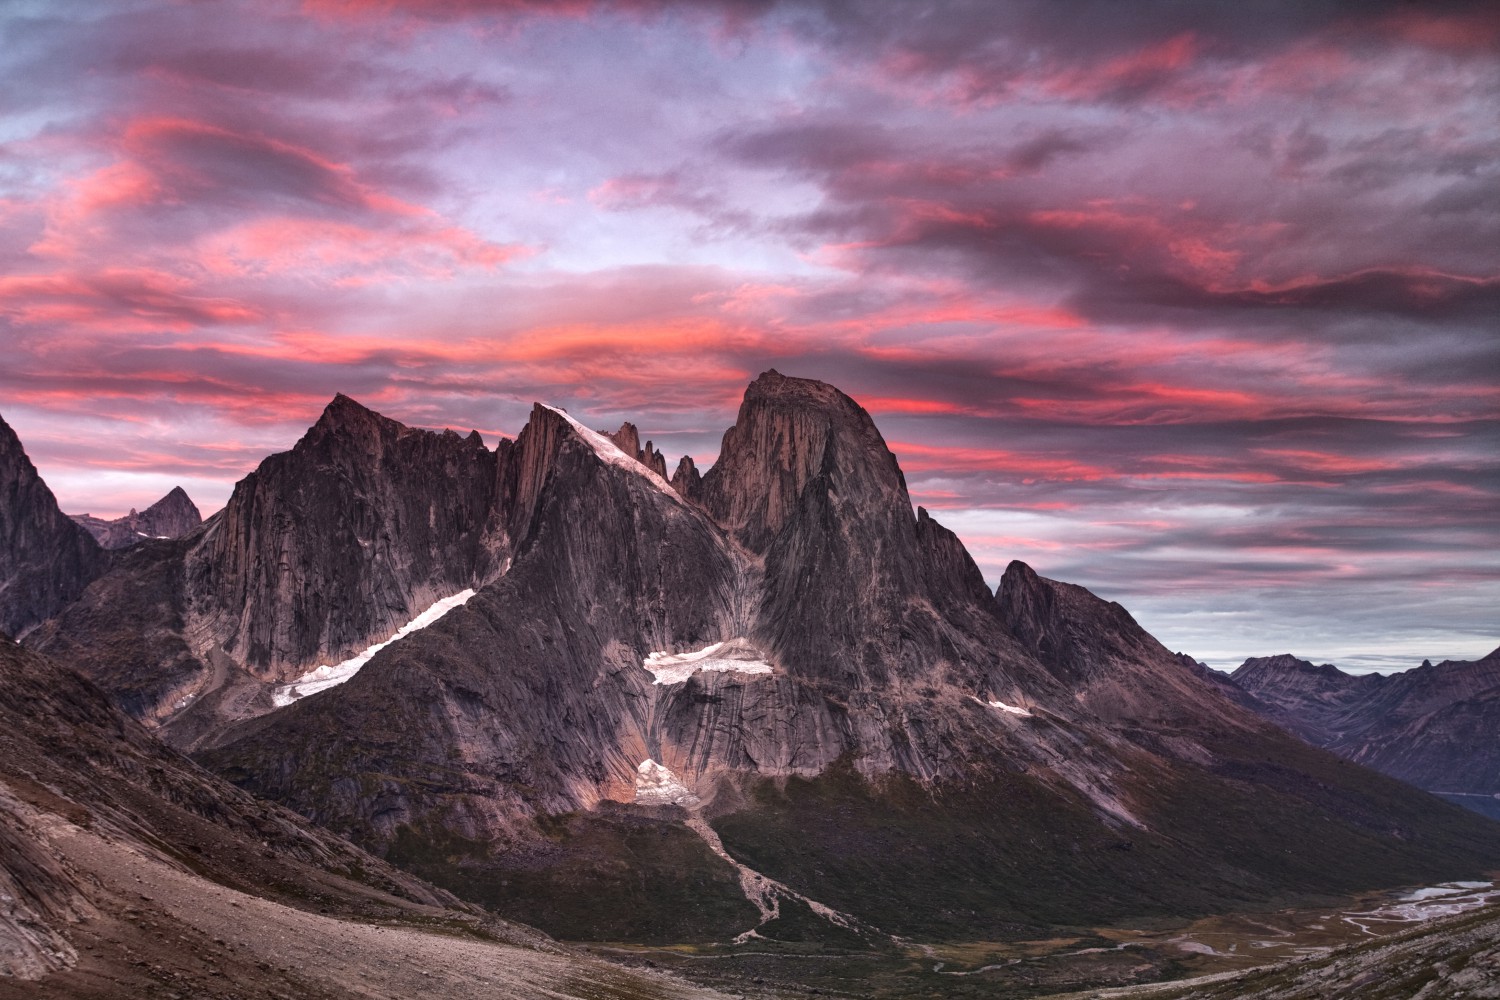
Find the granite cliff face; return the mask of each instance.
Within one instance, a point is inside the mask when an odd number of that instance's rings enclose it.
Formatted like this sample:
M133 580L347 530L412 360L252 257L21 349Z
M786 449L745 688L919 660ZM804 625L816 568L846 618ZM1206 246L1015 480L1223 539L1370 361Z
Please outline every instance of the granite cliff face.
M174 539L186 535L202 523L201 513L181 487L175 487L165 496L139 513L133 509L123 517L112 520L100 519L89 514L69 515L73 521L88 530L102 547L110 550L130 547L145 539Z
M1232 676L1233 682L1254 696L1266 715L1319 747L1429 790L1446 794L1484 814L1500 816L1500 753L1494 737L1500 730L1500 653L1499 649L1476 661L1444 661L1393 674L1350 675L1329 664L1318 666L1286 654L1247 660Z
M437 433L407 428L339 395L292 451L268 459L237 485L226 508L208 524L187 560L194 629L212 635L221 649L257 676L283 681L322 661L342 659L368 645L371 635L389 635L437 599L487 582L503 571L509 540L493 516L506 451L489 452L476 434Z
M0 419L0 632L18 637L80 597L88 583L105 571L110 561L92 536L62 513L10 426Z
M137 719L166 727L163 734L183 746L195 745L233 720L271 710L273 689L321 664L334 664L386 639L436 601L492 580L504 571L510 545L501 497L507 488L509 440L491 452L477 436L407 428L339 395L290 452L272 456L237 484L226 507L178 541L154 541L121 554L114 569L30 637L31 645L69 662L102 685Z

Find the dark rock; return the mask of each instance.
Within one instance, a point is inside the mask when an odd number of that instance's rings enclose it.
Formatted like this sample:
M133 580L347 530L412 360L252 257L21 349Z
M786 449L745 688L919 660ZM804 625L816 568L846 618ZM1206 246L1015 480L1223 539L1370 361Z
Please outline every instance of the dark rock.
M10 426L0 419L0 632L19 637L81 596L87 585L107 569L110 560L92 536L62 513L50 489L46 486Z
M668 478L666 457L656 450L652 442L648 440L645 446L638 455L638 460L664 480Z
M1014 564L994 597L956 537L910 504L900 470L865 412L833 387L768 373L755 381L701 490L668 488L611 436L590 432L559 411L538 405L507 455L499 501L513 564L459 611L381 652L349 683L230 730L203 762L491 905L537 907L534 901L592 899L612 935L636 885L665 885L611 813L634 799L636 767L649 758L667 767L696 797L731 851L815 897L840 900L864 919L899 931L961 933L953 914L984 911L984 932L1083 913L1099 922L1148 911L1201 912L1218 900L1333 890L1403 873L1471 871L1494 856L1484 823L1301 744L1226 697L1221 683L1188 669L1118 606ZM764 661L770 672L713 671L658 685L642 663L652 651L683 653L724 641L717 655ZM525 910L571 934L587 934L587 911ZM1058 896L1053 882L1110 888ZM716 914L734 914L733 900L704 897ZM706 861L705 884L734 886ZM679 806L641 806L656 823ZM1247 817L1226 835L1218 815ZM1132 850L1111 849L1127 826ZM579 883L607 857L606 875ZM1283 848L1288 836L1303 846L1294 859ZM1406 840L1390 835L1395 810ZM1009 868L1024 853L1026 878ZM959 857L963 873L935 860Z
M924 508L917 507L916 534L926 591L935 599L948 603L965 603L982 606L990 605L992 596L979 569L957 535L934 520Z
M1001 620L1020 643L1034 654L1075 697L1101 718L1120 725L1185 725L1210 720L1227 729L1244 725L1243 714L1227 709L1224 699L1205 678L1183 669L1177 657L1146 632L1120 604L1102 600L1085 588L1040 577L1024 562L1013 561L1004 573L996 598Z
M665 456L655 450L652 442L647 441L643 449L640 443L639 432L635 425L627 421L614 433L605 435L626 455L635 459L664 480L668 479Z
M1489 824L1300 743L1226 696L1222 683L1182 663L1117 605L1013 563L993 596L958 538L911 504L900 468L866 412L834 387L768 372L750 386L718 460L701 481L687 460L670 487L632 426L605 436L542 404L517 436L490 453L477 438L408 429L340 396L291 452L268 459L238 486L228 507L184 540L138 546L39 637L100 677L147 718L180 690L133 679L155 659L181 663L194 693L188 708L161 716L165 731L217 771L478 900L521 907L569 933L679 934L684 893L703 884L698 935L721 939L745 929L747 905L734 870L708 847L714 836L764 874L894 933L1000 935L1043 926L1206 911L1234 902L1471 874L1498 860ZM273 712L263 700L269 683L386 637L429 601L467 587L478 591L466 605L379 652L348 682ZM638 770L648 759L670 770L682 793L636 801ZM777 934L824 934L811 907L787 903ZM715 669L658 677L662 657L690 652Z
M700 501L702 490L702 478L691 456L684 455L680 460L677 468L671 478L670 483L676 492L685 499L696 502Z

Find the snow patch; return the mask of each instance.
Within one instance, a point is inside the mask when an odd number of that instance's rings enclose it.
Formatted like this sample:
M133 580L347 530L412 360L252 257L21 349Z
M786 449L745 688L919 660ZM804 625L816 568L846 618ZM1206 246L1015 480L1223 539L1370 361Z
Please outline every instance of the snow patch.
M372 645L357 655L334 665L321 665L289 684L277 688L272 695L273 704L279 708L307 696L343 683L350 679L379 651L392 643L437 621L454 608L466 603L476 592L471 588L436 602L402 627L388 640Z
M759 652L742 637L716 643L699 650L682 653L655 651L649 653L643 663L644 668L651 672L657 685L671 685L684 682L698 671L735 672L749 674L771 674L772 669Z
M670 496L677 497L676 493L667 482L632 456L628 456L606 436L585 426L562 409L543 403L542 406L564 418L605 463L636 473L646 478Z
M700 801L696 795L683 785L669 769L649 758L639 765L635 781L635 802L648 805L665 805L696 806Z
M1022 707L1008 704L1002 701L991 700L987 701L974 697L973 700L981 703L1005 713L1021 717L1032 717L1032 713L1028 710Z

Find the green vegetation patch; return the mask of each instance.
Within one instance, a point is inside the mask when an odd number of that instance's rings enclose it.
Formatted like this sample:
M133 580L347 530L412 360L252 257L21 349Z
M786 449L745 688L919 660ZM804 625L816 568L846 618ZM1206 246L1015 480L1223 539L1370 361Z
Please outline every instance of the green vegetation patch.
M735 871L678 820L627 807L607 805L595 811L551 817L542 821L542 840L493 854L482 844L402 826L388 855L390 861L467 899L565 940L614 941L657 944L727 940L758 923L758 913L742 894Z

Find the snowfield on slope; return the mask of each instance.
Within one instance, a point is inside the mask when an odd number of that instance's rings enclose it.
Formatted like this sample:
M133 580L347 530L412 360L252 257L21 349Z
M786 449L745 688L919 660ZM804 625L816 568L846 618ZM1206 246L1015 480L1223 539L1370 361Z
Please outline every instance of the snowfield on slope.
M720 672L734 672L748 674L772 674L772 667L763 658L762 654L741 637L719 642L695 651L680 653L657 651L650 652L643 662L644 668L651 672L656 685L671 685L684 682L699 671Z
M321 665L289 684L277 688L273 694L273 702L278 709L307 696L343 683L349 680L379 651L392 643L437 621L454 608L464 604L475 595L474 589L467 589L449 597L439 600L402 627L388 640L372 645L355 656L334 665Z
M1005 713L1021 717L1032 717L1032 713L1023 707L1008 704L1002 701L994 700L988 701L975 697L974 700Z
M671 497L678 499L676 492L667 482L632 456L628 456L606 436L585 426L561 408L543 403L542 406L564 418L605 463L642 475Z

